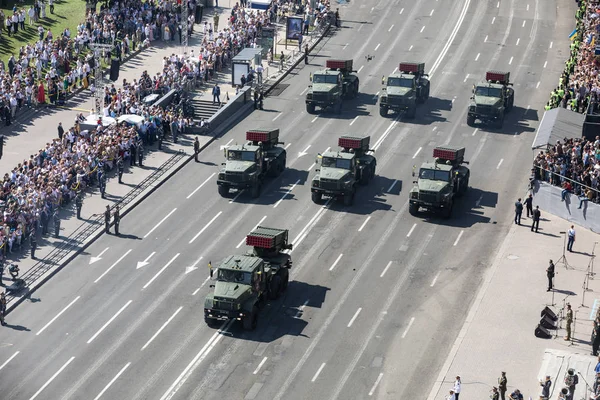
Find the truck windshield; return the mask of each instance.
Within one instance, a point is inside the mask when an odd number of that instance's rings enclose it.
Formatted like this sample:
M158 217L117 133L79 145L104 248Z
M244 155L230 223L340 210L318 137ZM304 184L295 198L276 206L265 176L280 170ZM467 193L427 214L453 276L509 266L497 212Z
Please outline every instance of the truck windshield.
M251 282L251 274L248 272L231 270L219 269L218 272L218 281L231 282L240 283L249 285Z
M413 87L413 79L394 77L389 77L387 83L388 86L411 88Z
M448 182L450 181L450 171L446 171L430 169L421 169L419 175L420 178L423 179L432 180L436 180Z
M333 84L337 84L338 80L338 75L314 75L313 78L313 83L317 84L320 83Z
M255 161L255 152L253 151L228 151L228 160L235 161Z
M475 93L475 95L482 96L500 98L502 97L502 91L500 88L484 87L477 87Z
M321 163L323 167L337 168L342 169L350 170L351 168L351 160L349 159L345 159L329 157L323 157Z

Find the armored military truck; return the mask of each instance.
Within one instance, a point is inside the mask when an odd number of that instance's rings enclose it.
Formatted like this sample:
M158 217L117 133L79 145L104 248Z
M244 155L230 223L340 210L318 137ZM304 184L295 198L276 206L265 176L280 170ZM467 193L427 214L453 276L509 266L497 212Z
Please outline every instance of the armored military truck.
M388 111L392 110L397 112L404 111L407 118L411 119L415 117L416 113L417 104L423 103L428 99L430 90L430 82L427 74L425 74L425 63L404 62L400 62L398 71L388 77L387 81L382 76L382 84L386 85L382 90L379 97L380 109L380 115L384 117L388 116Z
M220 320L236 319L241 321L245 330L254 330L257 324L259 307L267 297L273 300L278 298L288 287L289 271L292 265L291 256L285 250L292 250L292 244L288 244L288 230L270 228L259 226L246 236L246 244L254 248L246 254L226 257L220 264L217 271L216 282L212 287L215 291L207 295L205 299L204 311L205 321L209 326Z
M224 149L226 160L219 173L217 182L219 194L226 197L232 188L240 190L250 188L252 197L256 199L260 194L262 183L266 176L276 177L286 169L286 150L277 146L284 143L279 141L279 129L273 130L251 130L246 133L247 143L240 145L234 145Z
M326 69L317 71L312 76L312 83L309 87L306 97L306 109L308 113L314 113L317 105L323 109L332 107L336 113L341 113L343 99L353 98L358 95L359 87L359 77L350 73L357 72L353 70L353 60L326 60Z
M352 205L358 184L366 185L375 177L376 165L376 158L368 153L375 151L369 149L370 136L363 137L343 136L339 138L338 144L341 150L329 151L318 155L317 164L320 164L320 169L316 169L317 174L312 180L311 189L313 202L320 204L324 195L335 198L342 198L346 206Z
M509 82L510 72L488 71L486 74L486 80L473 86L473 95L468 109L467 122L468 126L473 126L478 119L485 124L492 123L498 128L502 128L505 114L513 108L514 100L514 90L511 83Z
M469 169L461 164L468 164L464 159L465 147L444 146L434 148L433 153L434 161L421 164L419 171L418 180L414 181L415 185L410 191L409 200L409 211L412 215L416 215L420 208L440 213L448 219L451 215L455 197L463 195L468 190L470 173Z

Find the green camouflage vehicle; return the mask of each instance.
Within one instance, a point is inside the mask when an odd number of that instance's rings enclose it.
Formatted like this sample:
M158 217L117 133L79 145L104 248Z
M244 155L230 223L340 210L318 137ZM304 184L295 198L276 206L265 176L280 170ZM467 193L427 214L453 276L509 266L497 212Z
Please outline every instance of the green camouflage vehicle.
M438 212L448 219L451 215L455 196L462 196L468 190L470 173L469 169L461 164L468 164L464 159L465 148L447 146L445 147L436 147L433 152L434 162L423 163L420 168L418 180L413 182L416 184L411 190L409 196L409 214L416 215L421 207L429 211Z
M239 190L250 188L252 197L256 198L260 195L261 187L266 176L277 177L286 169L286 150L276 146L284 143L279 141L279 129L274 130L253 130L246 133L247 144L234 145L224 150L227 161L223 163L217 179L218 191L221 196L227 196L232 188Z
M308 113L313 114L317 105L323 109L331 107L339 114L341 112L343 99L348 98L354 98L358 95L359 89L359 78L351 73L356 71L353 70L353 60L327 60L326 65L326 69L317 71L311 77L312 83L309 87L306 97L306 109Z
M272 300L276 299L287 289L289 280L289 270L292 265L291 256L284 251L292 249L292 244L288 244L288 230L263 227L259 226L246 236L246 244L254 249L245 255L231 256L224 259L218 267L215 285L210 285L214 292L206 296L204 306L205 322L210 326L221 320L240 320L245 330L254 330L257 324L259 308L267 298Z
M473 92L472 101L468 109L467 124L473 127L477 119L485 124L492 123L498 128L502 128L505 114L513 108L514 100L514 89L508 86L513 84L509 82L510 72L487 71L485 81L473 86Z
M424 73L426 64L422 63L403 62L399 64L399 71L389 76L386 83L385 77L382 77L382 84L386 84L379 97L380 109L380 116L387 117L389 109L396 112L404 111L407 118L413 119L416 114L417 104L423 103L429 98L430 88L430 82L427 74Z
M324 195L334 198L342 198L346 206L352 205L358 184L366 185L375 177L376 165L375 157L366 153L375 151L369 149L370 136L360 138L360 137L343 136L339 138L338 145L343 149L336 151L328 151L318 155L317 164L321 165L320 169L316 169L317 174L312 180L311 189L313 202L320 204Z

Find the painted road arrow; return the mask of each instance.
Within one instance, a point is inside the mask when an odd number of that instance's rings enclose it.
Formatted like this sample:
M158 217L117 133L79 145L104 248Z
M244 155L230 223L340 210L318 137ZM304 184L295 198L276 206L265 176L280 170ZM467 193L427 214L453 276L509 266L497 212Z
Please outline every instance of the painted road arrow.
M203 257L202 256L191 266L186 267L185 274L187 274L197 269L198 269L197 264L201 261Z
M149 259L157 252L153 252L143 261L137 262L136 270L137 269L139 269L149 264Z
M91 257L89 264L91 265L92 264L102 259L102 255L109 249L108 247L104 249L99 255L95 257Z
M304 151L298 153L298 157L301 157L307 154L308 154L307 151L311 146L312 145L308 145L306 149L304 149Z

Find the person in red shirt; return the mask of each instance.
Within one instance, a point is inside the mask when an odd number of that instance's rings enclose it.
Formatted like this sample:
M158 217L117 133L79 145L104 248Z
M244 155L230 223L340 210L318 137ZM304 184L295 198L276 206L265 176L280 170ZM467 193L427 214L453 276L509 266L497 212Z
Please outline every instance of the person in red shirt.
M567 194L572 193L572 186L569 181L565 181L563 184L563 189L561 195L561 201L565 201Z

